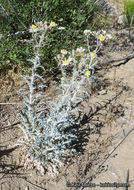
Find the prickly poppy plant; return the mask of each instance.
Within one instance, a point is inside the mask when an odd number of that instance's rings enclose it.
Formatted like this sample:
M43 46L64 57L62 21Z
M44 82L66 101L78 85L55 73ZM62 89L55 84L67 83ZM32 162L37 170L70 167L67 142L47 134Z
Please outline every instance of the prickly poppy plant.
M89 31L91 30L85 30L84 34L86 37L87 45L87 49L80 47L69 52L63 48L60 53L56 58L59 64L60 69L62 74L61 83L59 88L61 92L54 101L47 101L43 99L42 92L45 87L43 78L38 73L38 69L40 68L44 69L41 64L40 59L40 48L42 44L44 44L46 32L53 30L53 27L57 27L56 23L52 21L49 25L45 22L39 22L31 26L29 30L31 31L36 42L35 48L35 54L34 58L29 60L32 64L32 67L29 69L28 74L23 76L28 88L22 89L21 88L19 92L24 99L24 103L21 110L18 115L21 122L20 127L23 131L25 136L19 140L19 145L22 145L26 150L28 155L26 161L28 166L32 158L33 162L36 161L36 166L45 166L50 163L55 164L61 165L64 156L72 154L74 155L76 151L72 146L72 142L77 141L77 127L73 127L79 125L78 116L82 111L79 107L78 104L85 101L85 94L87 98L89 95L85 87L83 90L83 86L89 85L92 75L91 71L93 70L95 64L97 64L97 53L100 49L102 45L104 40L112 38L111 36L104 31L94 32ZM95 37L97 44L95 49L91 51L90 49L89 40L91 35ZM67 74L69 69L70 75Z

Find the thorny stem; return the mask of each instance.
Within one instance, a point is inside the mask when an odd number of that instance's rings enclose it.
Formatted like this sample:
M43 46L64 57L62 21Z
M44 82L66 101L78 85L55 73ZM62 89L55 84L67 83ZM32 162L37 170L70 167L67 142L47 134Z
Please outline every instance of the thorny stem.
M37 49L35 55L35 59L33 61L34 64L32 68L32 72L31 79L30 84L31 82L30 89L30 93L29 98L30 104L31 106L29 111L33 113L35 112L35 108L33 104L33 100L34 88L35 75L36 73L37 65L39 61L39 54L40 48L44 40L45 32L46 34L46 29L45 29L40 38L40 40L37 46ZM35 127L35 123L34 120L32 125L33 131Z
M83 77L84 78L80 81L78 87L77 85L77 89L72 98L72 102L73 102L77 94L77 93L79 90L81 86L84 82L85 78Z
M87 43L88 51L90 51L89 38L87 35Z
M71 81L73 81L71 82L75 81L75 76L76 78L75 73L77 72L76 63L75 57L75 53L76 52L72 51L73 59L74 66L73 71L74 75L73 73L73 77ZM66 96L67 97L70 90L72 86L71 83L66 91L66 93L64 94L62 102L64 103L65 101ZM64 77L64 79L65 79L65 78ZM77 92L76 91L76 93L77 93ZM73 101L73 98L72 99ZM70 102L70 104L71 104L71 103Z

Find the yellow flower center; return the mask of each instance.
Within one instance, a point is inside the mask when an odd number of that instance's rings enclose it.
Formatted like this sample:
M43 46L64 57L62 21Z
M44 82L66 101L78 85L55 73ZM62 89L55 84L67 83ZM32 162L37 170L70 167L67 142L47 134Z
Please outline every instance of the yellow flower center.
M89 71L88 69L85 73L85 77L88 78L91 73L90 69Z
M63 65L67 65L68 63L68 61L63 61Z
M95 57L95 53L90 53L91 58L92 57Z
M72 58L69 57L67 60L68 62L72 61Z
M57 24L55 22L51 22L50 25L51 26L55 26Z
M37 26L32 24L32 29L36 29L37 27Z
M100 41L104 41L105 39L106 38L102 35L99 36Z

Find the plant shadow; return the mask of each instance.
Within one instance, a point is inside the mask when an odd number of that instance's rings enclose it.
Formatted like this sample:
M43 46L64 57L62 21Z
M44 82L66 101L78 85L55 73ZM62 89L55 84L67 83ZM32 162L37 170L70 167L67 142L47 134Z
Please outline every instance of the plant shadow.
M18 175L16 176L20 175L24 175L23 173L19 173L17 170L23 167L23 166L15 164L7 164L6 159L5 161L5 156L9 157L10 155L16 148L12 148L8 149L0 150L0 174L4 174L5 175L7 174ZM4 162L3 160L2 158L4 158ZM2 147L1 145L0 148Z
M78 115L80 116L76 119L76 123L79 121L79 124L76 124L70 127L72 128L70 129L76 129L73 131L77 131L75 133L77 136L77 140L73 141L70 147L67 148L71 149L74 148L78 154L84 154L85 148L88 143L90 139L90 135L93 134L99 134L101 137L101 130L104 125L104 124L100 118L100 116L101 116L105 118L106 111L105 113L101 111L107 110L105 109L109 106L111 106L112 109L114 107L113 102L117 100L119 98L123 91L123 88L121 91L112 98L106 101L101 103L97 103L93 108L91 107L87 114L82 115L84 116ZM110 110L117 118L117 116L119 117L123 115L123 111L121 110L120 109L121 104L118 104L116 109Z

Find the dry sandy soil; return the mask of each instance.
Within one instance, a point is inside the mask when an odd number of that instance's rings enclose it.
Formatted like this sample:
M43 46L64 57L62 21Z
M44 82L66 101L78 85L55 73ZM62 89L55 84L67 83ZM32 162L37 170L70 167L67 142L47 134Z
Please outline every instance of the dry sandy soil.
M122 33L122 29L117 30L113 30L115 36L113 40L110 44L105 44L99 56L99 60L100 64L96 67L95 73L96 79L96 83L94 81L90 90L91 96L88 102L83 103L85 115L83 118L83 123L82 130L84 134L83 138L85 145L83 148L83 154L74 158L68 158L62 167L57 171L58 173L55 178L51 176L54 168L50 166L43 177L36 169L30 170L25 170L21 162L23 151L21 147L13 148L17 141L22 135L21 131L18 127L18 120L16 114L19 108L14 105L0 106L0 190L36 190L40 189L49 190L80 190L84 189L87 190L91 189L98 190L104 189L109 190L113 190L118 189L113 185L114 181L118 185L125 185L127 181L130 186L129 188L121 187L119 189L134 190L134 147L133 149L134 143L134 58L116 61L134 52L134 39ZM1 87L0 102L17 102L21 101L20 97L17 95L17 91L23 82L17 82L8 77L0 80ZM47 91L48 96L54 97L57 93L56 88L57 83L54 80ZM86 184L91 182L96 187L69 187L73 182L76 183ZM102 183L108 183L110 184L105 184L107 187L101 187ZM122 6L118 0L116 6ZM109 59L114 61L108 63ZM115 3L113 0L109 1ZM113 187L108 187L110 185Z
M114 5L117 9L117 10L120 15L123 10L123 2L122 4L123 0L109 0L110 3Z

